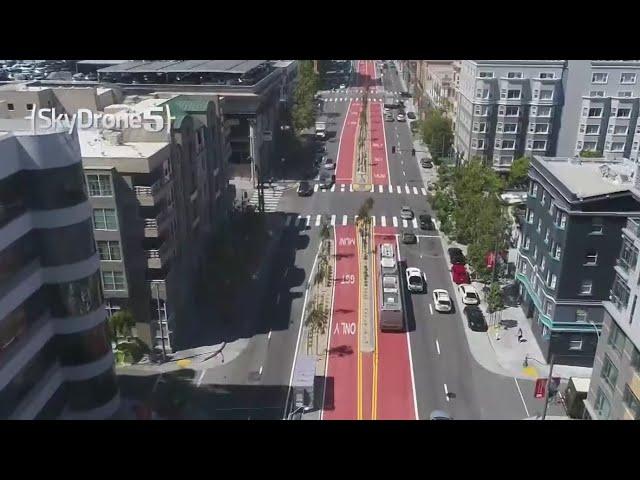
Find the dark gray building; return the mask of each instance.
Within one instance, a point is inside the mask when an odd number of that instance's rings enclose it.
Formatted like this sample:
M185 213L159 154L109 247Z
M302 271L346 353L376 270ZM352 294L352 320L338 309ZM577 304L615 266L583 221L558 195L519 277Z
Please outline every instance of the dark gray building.
M9 120L0 124L0 259L0 419L100 419L112 417L120 405L100 277L100 262L94 240L90 206L87 197L77 136L62 132L34 133L25 129L24 122Z
M629 216L639 214L640 204L629 192L633 184L634 164L626 160L610 161L602 159L584 159L535 156L531 163L526 219L520 239L518 266L516 277L519 282L523 310L531 322L532 329L548 361L553 353L557 363L586 366L592 365L604 313L603 301L609 299L610 290L615 274L614 267L622 242L621 232Z

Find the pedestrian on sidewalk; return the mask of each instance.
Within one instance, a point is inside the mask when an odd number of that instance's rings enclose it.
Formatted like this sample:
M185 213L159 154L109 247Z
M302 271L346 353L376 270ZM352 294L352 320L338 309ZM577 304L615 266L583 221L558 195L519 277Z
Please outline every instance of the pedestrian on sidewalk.
M518 335L517 333L518 338L518 342L521 343L522 341L523 333L521 328L518 329Z

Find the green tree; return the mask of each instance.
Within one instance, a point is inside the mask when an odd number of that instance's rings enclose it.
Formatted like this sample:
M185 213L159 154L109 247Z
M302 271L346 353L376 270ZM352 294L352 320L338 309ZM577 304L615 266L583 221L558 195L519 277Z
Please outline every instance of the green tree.
M126 339L131 337L132 331L135 325L135 318L129 310L121 310L111 315L108 321L112 333L117 344L119 339Z
M526 183L530 166L530 159L526 155L515 160L512 165L509 173L508 180L509 187L513 188L522 186Z
M587 158L598 158L602 157L602 152L599 151L583 150L580 153L580 157Z
M422 134L423 142L428 145L432 156L435 161L447 155L453 142L453 134L451 120L446 117L438 110L432 110L428 115L422 126Z
M314 284L318 285L322 283L327 280L328 276L329 266L329 262L327 254L322 250L318 257L318 262L316 267L316 271L314 277Z
M498 282L491 283L489 292L487 298L487 311L492 314L505 308L502 292L502 288Z
M299 131L311 127L314 123L315 118L314 97L318 89L319 83L318 75L314 72L313 60L303 60L299 62L298 81L294 91L294 103L292 113L292 120L295 129Z
M305 320L305 325L314 333L325 333L328 321L328 313L322 304L315 304L311 305L309 311Z

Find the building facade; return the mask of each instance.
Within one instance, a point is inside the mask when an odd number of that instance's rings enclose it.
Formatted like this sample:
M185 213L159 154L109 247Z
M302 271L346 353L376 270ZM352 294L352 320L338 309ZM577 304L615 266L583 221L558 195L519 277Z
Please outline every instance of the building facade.
M39 134L27 129L26 121L1 121L0 148L0 309L0 419L104 419L113 416L120 405L100 275L100 262L93 234L91 211L84 182L81 157L77 137L66 132L50 131Z
M548 155L555 151L558 134L560 114L564 96L562 81L566 61L502 60L462 60L460 68L460 73L456 124L454 144L457 153L463 160L475 157L481 158L498 170L509 170L514 159L524 155Z
M603 302L605 309L602 333L598 343L589 390L585 405L588 418L596 420L640 420L640 314L637 308L637 303L640 292L640 269L638 263L638 253L640 249L640 217L630 217L622 230L622 243L616 260L614 277L608 299ZM640 180L636 172L635 185L632 191L635 198L640 199Z
M542 157L534 156L531 163L525 223L521 233L516 277L519 283L523 309L539 344L548 361L553 354L557 363L585 366L591 366L605 312L603 302L609 299L611 285L616 274L614 266L622 244L621 232L629 216L640 212L640 204L631 194L633 167L629 161L609 161L602 159L577 159Z

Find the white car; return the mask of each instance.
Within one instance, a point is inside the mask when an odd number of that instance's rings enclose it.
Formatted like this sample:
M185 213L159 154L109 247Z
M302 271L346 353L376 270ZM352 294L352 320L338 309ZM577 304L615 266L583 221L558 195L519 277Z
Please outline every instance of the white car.
M480 298L478 293L476 289L471 285L467 284L463 284L458 287L462 295L462 300L465 305L478 305L480 302Z
M435 310L439 312L452 312L452 303L449 295L447 291L443 289L433 289L433 299Z
M404 122L406 119L404 114L400 113L399 113L396 118L397 121L400 122Z
M423 272L421 272L419 268L411 267L406 269L406 277L408 289L411 292L423 292L425 288L426 284L426 278Z
M346 89L346 84L342 83L339 88L342 89Z

